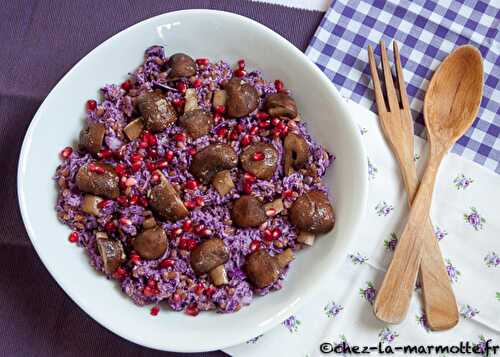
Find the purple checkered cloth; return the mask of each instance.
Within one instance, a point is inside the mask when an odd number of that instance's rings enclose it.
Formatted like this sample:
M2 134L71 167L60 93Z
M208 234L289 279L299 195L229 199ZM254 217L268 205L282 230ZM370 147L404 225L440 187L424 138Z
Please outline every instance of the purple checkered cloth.
M342 95L375 111L367 54L367 45L375 46L383 39L391 52L390 43L395 39L399 44L402 63L417 134L424 134L422 111L424 96L428 82L437 66L455 47L469 43L479 49L484 59L484 92L478 117L473 125L454 147L452 151L500 173L500 15L499 2L489 4L483 1L425 0L406 1L362 0L334 0L311 41L306 53L336 85ZM378 46L375 53L380 54Z

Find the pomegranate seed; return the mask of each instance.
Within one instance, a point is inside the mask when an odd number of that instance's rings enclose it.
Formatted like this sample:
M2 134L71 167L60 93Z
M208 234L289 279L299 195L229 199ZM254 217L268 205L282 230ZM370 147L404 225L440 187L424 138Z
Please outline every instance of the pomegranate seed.
M281 123L281 120L278 118L274 117L273 119L272 117L271 124L274 126L276 126Z
M174 137L177 142L182 142L186 141L186 135L183 133L179 133L174 136L176 137Z
M159 182L160 180L160 174L157 172L153 172L153 174L151 176L151 181L155 184Z
M187 314L191 316L197 316L199 314L199 310L196 304L192 304L188 306L185 311L186 313Z
M137 263L141 261L141 260L140 256L136 254L132 254L130 258L131 261L135 263Z
M197 243L193 239L185 238L181 238L179 241L178 245L179 249L190 250L194 249L196 247Z
M91 111L95 110L97 106L97 102L94 100L88 100L86 104L87 108L87 110Z
M243 192L247 194L253 193L252 192L252 184L247 182L246 181L243 185Z
M165 155L165 159L168 161L172 161L174 157L174 152L170 150L168 151L167 151Z
M138 162L143 160L143 156L139 153L135 153L131 155L131 161L134 162Z
M259 249L260 247L260 241L256 240L252 240L252 241L249 248L250 248L250 251L253 252Z
M256 117L260 120L264 120L269 118L269 114L264 112L257 112Z
M126 173L126 168L124 164L122 163L120 163L116 165L114 169L116 173L120 176L121 176Z
M184 204L187 209L191 209L191 210L195 208L196 208L196 204L193 200L189 200L189 201L184 202Z
M174 302L178 303L182 301L182 296L180 294L176 293L175 294L174 292L173 297Z
M273 128L272 133L273 137L278 138L281 134L281 130L280 130L277 128Z
M260 129L258 126L254 126L250 128L249 133L252 135L257 135L259 133Z
M293 195L293 191L291 190L285 190L287 191L283 191L282 195L284 199L291 198Z
M204 201L203 197L199 196L195 198L195 202L197 206L202 206L204 205Z
M282 234L280 229L279 228L275 228L274 230L273 228L272 235L273 239L276 239L280 237L281 235Z
M153 278L149 278L147 283L147 287L148 286L152 288L156 288L157 287L157 283L156 282Z
M118 267L114 273L113 276L115 279L121 280L127 276L127 274L126 270L122 267Z
M98 173L100 174L104 173L104 168L103 168L99 166L94 163L90 163L88 166L89 171L92 172Z
M211 232L213 231L207 228L206 228L204 229L200 232L200 236L205 237L211 236L213 232Z
M245 134L241 140L241 144L244 146L246 146L250 144L252 140L252 136L248 134L246 134L246 136Z
M116 230L116 226L113 221L109 221L109 222L105 224L105 228L107 230L105 231L112 232Z
M239 61L238 59L237 65L238 63L238 68L240 69L244 69L245 67L245 61L244 59L240 59Z
M60 154L62 158L66 159L72 155L73 151L72 147L65 147L61 152Z
M209 62L208 58L198 58L197 60L196 58L196 63L201 66L204 66L208 64Z
M156 159L158 157L158 153L156 149L150 148L148 148L148 156L153 159Z
M97 156L102 159L108 159L112 157L113 156L113 152L111 150L107 149L102 149L102 150L98 152Z
M148 132L143 135L143 140L145 140L149 146L156 145L157 143L157 139L155 135Z
M146 197L141 196L139 199L139 202L141 206L146 207L148 206L148 201Z
M282 129L281 133L283 137L284 136L288 133L289 129L289 128L290 127L286 126Z
M222 138L226 136L228 129L223 127L217 130L217 135Z
M270 125L270 121L268 120L263 121L259 122L259 127L264 128L268 128Z
M125 217L121 217L119 220L120 224L125 225L132 225L132 221L129 218Z
M287 125L283 122L281 121L276 125L277 129L279 129L281 131L285 130L286 127L287 129Z
M244 182L248 183L252 183L256 181L256 176L255 176L251 174L246 172L243 177L244 178Z
M217 113L215 113L214 117L214 121L216 125L222 121L223 120L223 116L221 114Z
M271 217L275 215L276 213L276 209L272 208L270 208L266 210L266 216Z
M175 264L175 260L173 259L164 259L160 264L161 267L163 268L167 268L171 267Z
M169 164L168 163L166 160L159 160L156 164L155 166L159 169L163 169L168 167Z
M124 190L125 189L128 187L126 185L127 175L124 175L120 177L119 183L119 187Z
M143 290L143 294L146 296L150 296L154 295L154 289L150 288L152 287L146 286Z
M284 90L284 83L280 80L278 79L274 81L274 84L277 91L280 92Z
M141 161L137 161L137 162L132 163L131 168L132 172L136 172L140 170L142 165Z
M208 287L205 291L205 294L210 297L216 292L216 288L212 287Z
M190 148L188 149L188 153L190 156L194 156L197 152L198 151L194 148Z
M131 86L131 84L130 80L127 80L121 84L121 88L126 91L130 90Z
M112 200L103 200L97 204L97 206L100 210L101 209L105 208L112 204Z
M244 131L245 130L245 126L241 123L239 124L238 124L233 128L239 132L237 133L240 133Z
M137 204L138 200L139 199L137 195L133 195L130 199L129 201L131 205L133 205Z
M146 167L149 172L153 172L154 171L158 168L159 168L159 163L158 165L153 162L149 161L146 162Z
M252 156L252 160L257 161L262 161L265 157L264 153L260 151L255 152Z
M172 235L177 236L179 236L183 232L182 228L179 228L175 229L173 232L172 230Z
M272 241L274 239L273 236L273 232L269 229L265 229L263 232L263 239L267 241Z
M226 109L224 105L218 105L217 107L216 105L215 112L219 114L220 114L224 113Z
M139 148L144 149L146 149L148 147L148 143L146 141L143 141L139 142Z
M186 232L187 232L191 231L192 227L192 221L190 220L186 220L182 225L182 230Z
M202 81L199 79L195 79L192 85L194 89L195 88L200 88L202 85Z
M246 71L242 69L238 69L236 70L235 70L233 74L235 75L233 76L240 78L246 75Z
M173 101L174 106L176 106L176 108L180 110L184 105L185 104L185 100L183 99L177 98L173 100Z
M238 139L239 135L238 131L233 129L233 131L232 129L229 135L229 139L234 141Z
M121 195L117 197L116 200L117 201L119 205L126 207L128 205L128 201L127 196L123 195Z
M194 291L196 295L202 295L205 289L205 285L202 283L198 283L196 286Z
M177 90L181 93L185 93L185 92L187 88L186 84L183 82L178 82L176 86Z
M69 239L69 242L74 243L78 241L79 234L77 234L79 233L75 231L73 232L69 235L68 241Z
M152 307L150 311L150 314L153 316L157 316L160 310L160 308L157 304L157 306Z
M197 189L198 185L197 181L192 179L188 180L187 180L186 184L186 188L190 190L194 190Z

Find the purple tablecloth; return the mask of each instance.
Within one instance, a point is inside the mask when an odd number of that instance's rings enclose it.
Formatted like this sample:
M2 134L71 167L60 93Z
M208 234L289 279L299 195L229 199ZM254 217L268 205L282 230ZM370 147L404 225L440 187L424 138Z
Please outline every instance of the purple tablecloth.
M167 1L145 0L133 2L123 0L111 2L95 1L38 1L34 0L14 1L0 1L0 134L0 171L3 175L0 188L0 354L7 356L84 356L107 355L133 356L161 354L129 342L116 336L96 323L74 304L45 270L30 243L19 214L16 192L16 174L19 151L26 130L35 112L52 87L78 60L107 38L127 27L147 18L169 11L190 8L209 8L230 11L250 17L270 27L304 50L322 18L322 13L248 2L230 0L210 1L183 0ZM200 355L209 356L224 355L221 351ZM40 182L41 190L48 183Z

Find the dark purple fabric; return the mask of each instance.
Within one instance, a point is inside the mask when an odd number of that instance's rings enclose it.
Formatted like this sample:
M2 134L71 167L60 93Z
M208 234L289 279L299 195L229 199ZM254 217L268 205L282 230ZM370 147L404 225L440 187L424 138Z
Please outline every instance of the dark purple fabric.
M112 355L128 356L173 355L150 350L121 339L99 325L90 318L69 299L44 268L30 244L19 214L16 192L16 174L18 157L22 140L32 117L44 98L61 77L81 58L100 43L121 30L139 21L169 11L191 8L209 8L230 11L250 17L268 26L287 38L303 51L324 15L320 13L237 0L203 1L187 0L163 1L144 0L138 1L46 1L28 0L20 1L0 0L0 171L2 176L0 190L0 356L81 356ZM199 356L222 356L222 352L199 354ZM49 183L40 182L41 189Z

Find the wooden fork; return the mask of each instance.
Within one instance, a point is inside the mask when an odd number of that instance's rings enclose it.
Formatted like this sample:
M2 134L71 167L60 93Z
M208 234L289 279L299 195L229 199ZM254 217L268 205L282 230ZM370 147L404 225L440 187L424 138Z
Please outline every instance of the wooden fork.
M381 127L386 139L389 143L399 164L407 194L409 206L417 191L419 183L413 158L414 154L413 123L405 87L398 48L396 42L393 42L394 58L396 69L396 77L394 82L384 43L380 42L383 76L385 87L384 94L378 75L378 71L372 46L368 46L368 55L378 113ZM422 226L425 231L424 238L424 251L420 267L420 276L422 287L424 306L428 326L433 330L444 330L454 327L458 322L458 311L456 301L437 240L434 234L429 216ZM388 322L401 321L405 316L399 316ZM384 296L377 296L377 300L384 299ZM377 316L377 303L374 307ZM407 298L412 298L410 293Z

